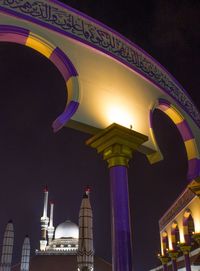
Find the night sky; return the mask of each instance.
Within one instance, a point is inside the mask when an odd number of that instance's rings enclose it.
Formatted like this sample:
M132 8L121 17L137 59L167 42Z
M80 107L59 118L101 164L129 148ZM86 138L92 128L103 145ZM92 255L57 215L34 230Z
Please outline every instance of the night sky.
M91 185L93 190L91 199L94 216L94 243L96 254L110 261L111 257L110 238L110 216L109 179L107 165L95 151L84 145L85 141L91 136L65 127L55 135L51 127L53 120L64 110L66 99L65 83L62 77L54 65L43 56L29 48L14 44L0 43L0 122L1 126L0 139L0 178L1 182L0 197L0 243L2 243L3 233L7 221L12 218L14 223L15 233L15 245L14 262L19 261L21 247L24 237L27 233L31 238L32 252L39 246L40 230L40 217L42 213L43 201L43 185L48 184L50 197L55 203L55 226L68 218L78 224L78 214L84 185ZM114 1L87 0L65 1L65 3L80 10L113 28L140 46L170 71L189 93L199 110L200 108L199 90L200 82L199 70L200 56L199 52L200 40L200 4L199 0L134 1L134 7L130 7L131 0L118 3ZM185 150L178 131L172 122L162 112L155 112L153 122L157 139L165 160L154 165L150 165L145 157L139 153L135 153L134 158L130 163L129 174L130 202L132 218L134 253L134 263L136 271L145 271L159 264L156 255L160 248L159 237L158 220L176 198L186 185L187 160Z

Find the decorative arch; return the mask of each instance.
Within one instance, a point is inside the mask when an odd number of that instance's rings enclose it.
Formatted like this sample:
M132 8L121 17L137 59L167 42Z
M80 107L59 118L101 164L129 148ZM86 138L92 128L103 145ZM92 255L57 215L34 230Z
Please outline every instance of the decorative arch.
M177 245L180 241L180 236L179 229L178 225L176 221L175 220L172 224L171 229L171 236L172 248L173 250L177 250Z
M79 91L78 74L75 68L70 60L62 50L54 45L43 38L28 30L24 28L14 26L2 25L0 27L0 42L9 42L21 44L32 48L40 53L50 60L57 68L60 72L65 81L68 97L67 101L66 106L63 113L54 121L52 125L54 132L56 132L61 129L74 114L78 108L79 104Z
M188 160L188 168L187 177L188 181L190 181L199 176L200 158L195 139L193 134L186 120L183 116L176 108L176 107L169 102L163 99L159 99L157 104L150 112L150 132L153 139L154 143L156 142L153 130L152 124L152 120L153 110L158 109L165 113L173 122L176 126L179 131L184 142Z
M195 231L194 221L192 215L191 211L188 209L184 212L183 219L183 230L185 243L191 245L192 240L192 236Z

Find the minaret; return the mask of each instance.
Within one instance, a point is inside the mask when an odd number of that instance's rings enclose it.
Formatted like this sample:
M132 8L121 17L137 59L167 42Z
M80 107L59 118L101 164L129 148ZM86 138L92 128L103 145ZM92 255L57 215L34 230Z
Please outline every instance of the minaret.
M41 220L41 232L40 249L41 251L45 251L47 243L47 231L48 227L49 219L47 216L48 200L48 191L47 187L45 187L44 192L44 202L43 217L42 215L40 222Z
M21 262L20 271L29 271L30 254L30 240L28 236L26 236L24 240L23 246L22 247L22 251Z
M53 225L53 217L54 203L52 202L50 202L50 220L48 228L48 243L50 244L53 238L54 233L54 229L55 229Z
M94 259L93 238L93 218L92 211L89 198L90 188L86 188L83 197L79 213L79 240L77 256L78 268L79 271L90 271L94 270Z
M12 221L9 221L6 227L3 240L3 246L2 251L1 262L0 271L9 271L11 270L12 258L13 251L14 235L14 230Z

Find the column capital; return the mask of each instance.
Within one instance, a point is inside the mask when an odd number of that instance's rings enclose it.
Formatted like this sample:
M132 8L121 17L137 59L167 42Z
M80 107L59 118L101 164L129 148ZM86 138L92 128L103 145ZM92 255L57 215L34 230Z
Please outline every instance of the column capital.
M199 197L200 197L200 177L198 177L196 178L190 182L190 184L188 186L189 189Z
M142 134L130 129L126 128L115 123L109 126L88 140L87 140L86 144L91 147L97 149L97 152L103 154L103 159L107 161L109 167L116 166L128 166L128 162L132 157L132 153L137 150L139 146L149 139L148 137Z
M169 261L169 257L168 257L164 255L159 255L158 257L162 264L162 265L166 265Z
M178 257L179 253L177 251L171 250L172 251L168 251L168 253L169 257L173 260L176 260Z
M190 254L189 253L191 249L191 246L183 243L182 243L180 244L179 245L180 250L183 252L184 255Z

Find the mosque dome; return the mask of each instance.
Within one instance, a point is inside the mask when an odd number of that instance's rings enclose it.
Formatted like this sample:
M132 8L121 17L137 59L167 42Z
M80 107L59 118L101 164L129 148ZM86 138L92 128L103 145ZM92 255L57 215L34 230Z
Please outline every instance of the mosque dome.
M66 220L66 221L60 224L56 227L55 234L55 239L66 238L77 238L78 240L79 234L79 229L77 225L69 220Z

